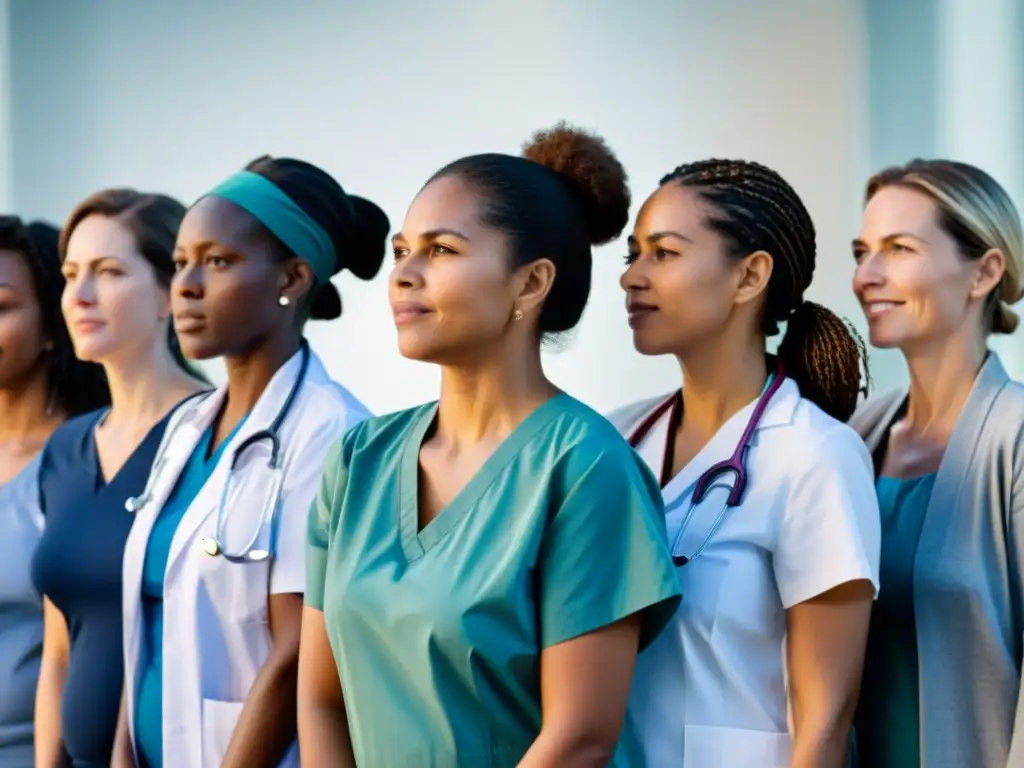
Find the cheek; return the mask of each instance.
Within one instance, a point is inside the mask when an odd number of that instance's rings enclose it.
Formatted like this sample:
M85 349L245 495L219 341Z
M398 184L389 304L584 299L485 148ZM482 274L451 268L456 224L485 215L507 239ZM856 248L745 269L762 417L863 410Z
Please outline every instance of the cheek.
M715 327L724 322L730 311L728 275L725 271L693 259L688 262L680 259L674 262L666 262L655 278L659 306L663 307L666 318L670 319L673 327L681 334L699 333Z
M440 273L429 282L436 289L430 292L432 302L438 310L440 319L444 326L468 336L492 335L504 327L511 313L508 296L507 273L490 265L473 265L466 262Z
M16 310L0 310L0 368L5 378L9 375L22 373L24 368L32 364L42 352L42 334L37 310L23 307Z
M278 302L279 292L276 273L253 269L227 271L217 274L208 275L203 303L205 313L218 332L232 333L236 327L243 327L257 333L261 332L260 323L275 322L280 309Z
M139 280L119 280L99 287L96 293L97 303L106 321L120 333L133 333L152 326L157 322L162 305L159 301L158 293L150 283Z

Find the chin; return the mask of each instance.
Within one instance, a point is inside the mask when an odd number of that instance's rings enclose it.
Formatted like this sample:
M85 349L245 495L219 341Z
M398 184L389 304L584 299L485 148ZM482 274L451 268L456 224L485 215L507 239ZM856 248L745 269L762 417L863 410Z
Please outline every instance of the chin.
M660 342L657 338L653 338L649 335L640 333L634 333L633 340L635 350L642 355L647 356L655 356L667 354L671 351L668 346Z
M206 360L222 356L222 352L219 345L208 339L198 338L194 338L178 336L178 342L180 350L186 359L191 360Z
M117 345L98 339L91 338L89 339L73 340L73 346L76 358L80 361L94 363L101 363L106 359L108 359L117 352Z

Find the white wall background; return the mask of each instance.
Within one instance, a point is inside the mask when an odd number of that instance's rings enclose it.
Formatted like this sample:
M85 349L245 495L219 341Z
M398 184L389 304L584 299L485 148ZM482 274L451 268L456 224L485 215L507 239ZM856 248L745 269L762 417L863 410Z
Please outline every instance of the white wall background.
M603 133L630 172L636 208L668 169L702 156L736 156L759 160L778 169L801 192L818 226L820 258L811 296L864 325L848 288L852 267L848 244L858 228L861 187L873 166L936 148L930 137L884 130L901 119L877 110L900 95L883 84L900 81L883 59L894 47L879 44L878 31L905 29L910 46L922 36L912 11L934 18L928 0L643 0L519 0L487 4L471 0L386 0L374 4L309 0L286 4L269 0L181 0L162 4L125 0L0 0L10 4L10 196L7 203L23 215L62 220L75 201L101 186L128 185L169 192L188 202L254 157L266 153L301 157L331 170L348 190L372 198L388 211L396 230L416 190L433 171L455 157L478 151L515 151L533 131L563 118ZM567 390L601 410L678 384L672 360L643 358L633 353L617 281L625 248L622 241L598 251L592 301L570 347L548 358L548 372ZM346 312L339 322L310 325L308 335L334 375L381 413L436 396L437 371L399 357L386 300L386 270L371 284L339 278ZM933 64L926 56L912 60L910 93L934 93ZM891 385L903 376L896 358L882 356L872 370L881 386ZM1020 3L1024 0L970 0L981 5ZM934 109L934 99L925 98L919 109Z

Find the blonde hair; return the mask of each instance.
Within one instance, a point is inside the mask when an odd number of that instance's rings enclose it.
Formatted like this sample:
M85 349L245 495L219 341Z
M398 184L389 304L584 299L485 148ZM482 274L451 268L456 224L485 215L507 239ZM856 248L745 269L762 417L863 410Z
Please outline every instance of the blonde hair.
M916 159L904 165L887 168L876 174L869 180L866 188L865 203L883 188L895 186L918 191L932 199L938 209L940 226L955 240L963 256L969 259L978 259L991 250L998 250L1004 255L1005 271L999 283L986 300L988 332L1003 334L1013 333L1019 325L1019 316L1008 306L1022 299L1022 264L1024 260L1024 233L1018 212L1005 189L986 172L969 164L946 160L928 160Z

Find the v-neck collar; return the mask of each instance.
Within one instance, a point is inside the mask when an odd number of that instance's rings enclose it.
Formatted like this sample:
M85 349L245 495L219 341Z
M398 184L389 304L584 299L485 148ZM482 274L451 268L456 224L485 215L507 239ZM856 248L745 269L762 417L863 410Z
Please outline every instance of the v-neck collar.
M570 396L564 393L559 393L533 410L499 445L470 479L423 529L419 531L419 457L425 435L435 422L437 414L437 402L422 410L412 427L404 446L399 476L399 530L403 552L410 563L421 557L442 539L472 508L474 504L531 438L561 412Z
M109 413L109 408L102 411L87 431L87 452L95 474L95 492L100 493L117 486L121 478L128 475L127 469L137 461L143 450L158 429L162 429L168 417L167 413L149 428L142 439L113 475L107 480L100 460L96 436L96 431L106 419Z

